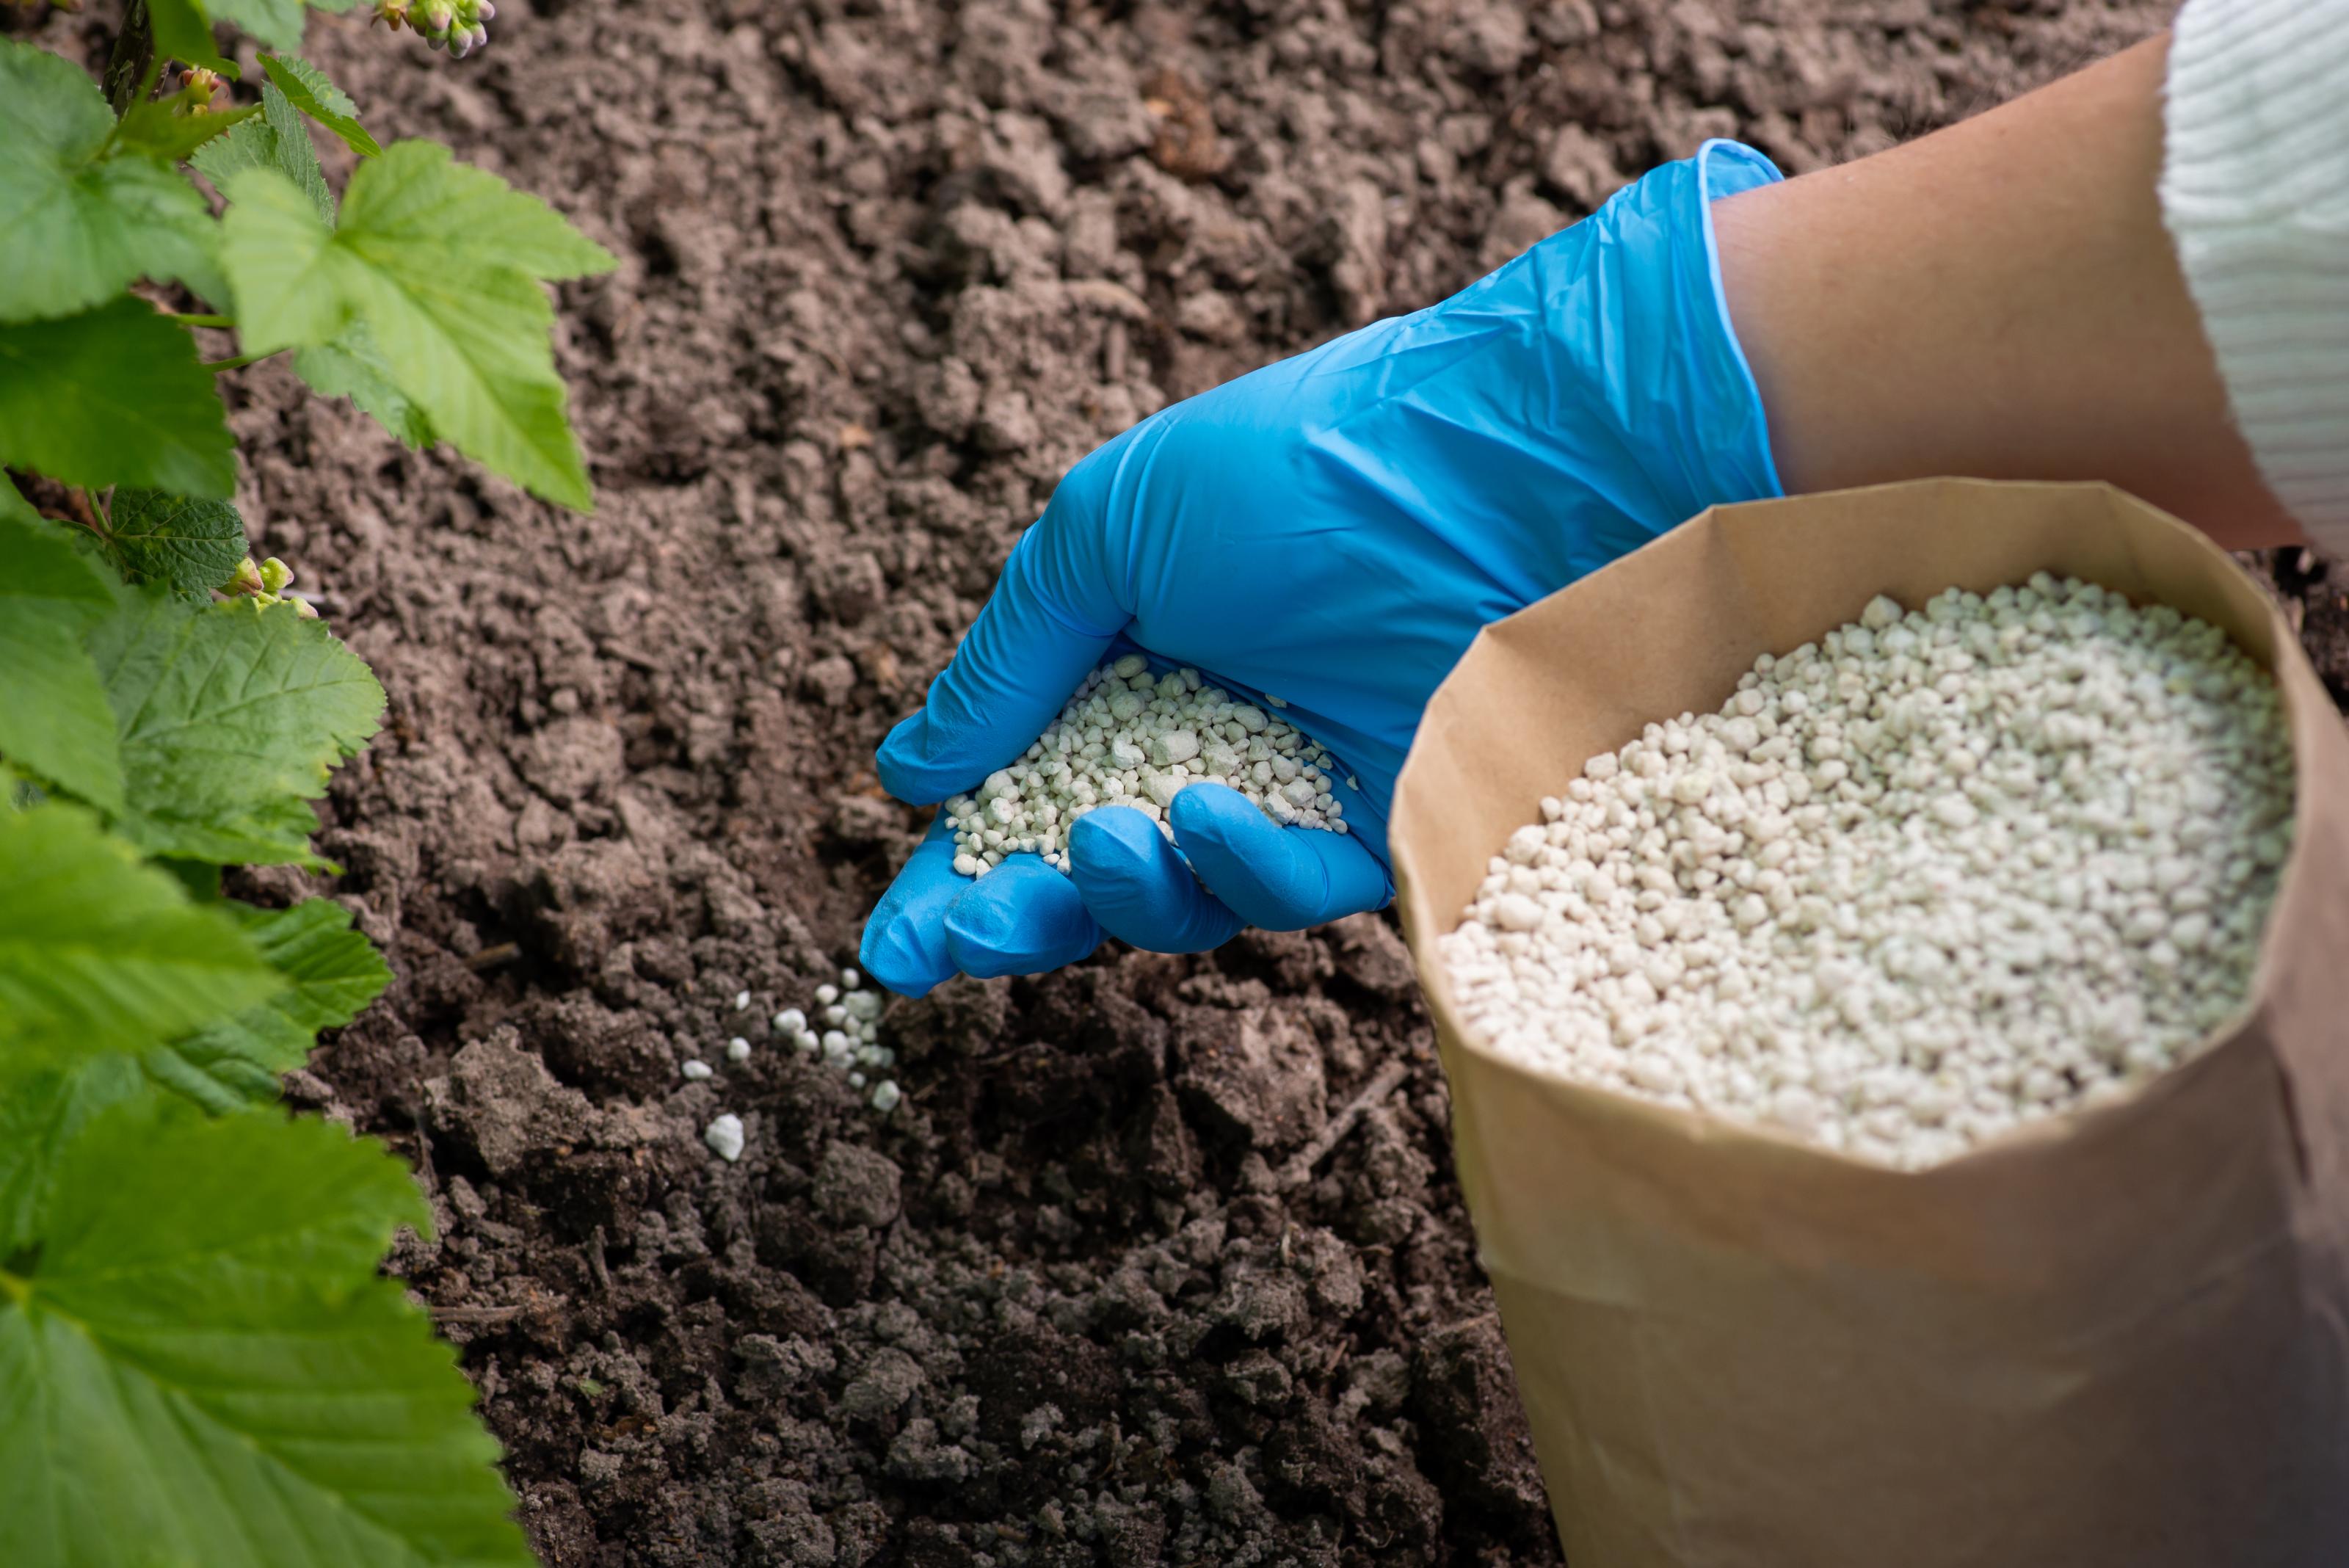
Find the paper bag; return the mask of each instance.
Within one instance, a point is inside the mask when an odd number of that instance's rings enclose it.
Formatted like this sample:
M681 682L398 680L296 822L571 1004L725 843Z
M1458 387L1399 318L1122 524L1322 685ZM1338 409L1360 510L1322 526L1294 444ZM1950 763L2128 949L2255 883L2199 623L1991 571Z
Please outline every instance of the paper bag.
M1399 783L1391 826L1403 923L1434 1018L1452 1094L1457 1163L1566 1551L1575 1568L2342 1568L2349 1563L2349 742L2292 635L2244 575L2196 531L2109 488L1949 480L1719 508L1484 632L1433 698ZM1757 1130L1537 1075L1466 1041L1437 951L1502 843L1593 755L1633 739L1648 721L1717 710L1758 653L1788 650L1852 618L1879 591L1913 608L1951 584L1983 592L2044 567L2211 620L2279 678L2294 737L2298 825L2248 1006L2195 1056L2120 1105L2044 1121L1934 1169L1896 1172Z

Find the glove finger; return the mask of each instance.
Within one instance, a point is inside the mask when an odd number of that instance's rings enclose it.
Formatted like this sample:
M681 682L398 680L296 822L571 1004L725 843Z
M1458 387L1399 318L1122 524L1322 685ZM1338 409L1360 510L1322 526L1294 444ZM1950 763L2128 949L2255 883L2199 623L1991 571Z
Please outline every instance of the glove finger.
M1296 929L1383 906L1392 895L1387 869L1351 835L1280 826L1237 791L1217 784L1197 784L1175 795L1170 814L1178 846L1216 898L1247 924L1276 930Z
M1241 929L1240 919L1208 894L1155 824L1136 809L1105 806L1080 817L1069 835L1074 881L1088 909L1103 930L1138 948L1161 952L1198 952L1220 945Z
M945 937L951 961L961 971L980 978L1039 973L1081 961L1099 946L1104 935L1070 878L1031 854L1009 856L994 870L967 885L945 912Z
M1057 498L1013 550L988 600L945 670L931 685L924 707L895 726L878 749L878 773L884 786L901 800L927 805L978 784L986 774L1017 759L1051 722L1130 618L1082 566L1084 532L1092 525L1075 503Z
M955 900L971 887L970 879L953 872L954 846L951 827L942 814L898 874L867 920L860 940L859 961L864 972L891 992L918 997L957 972L946 932L946 914Z

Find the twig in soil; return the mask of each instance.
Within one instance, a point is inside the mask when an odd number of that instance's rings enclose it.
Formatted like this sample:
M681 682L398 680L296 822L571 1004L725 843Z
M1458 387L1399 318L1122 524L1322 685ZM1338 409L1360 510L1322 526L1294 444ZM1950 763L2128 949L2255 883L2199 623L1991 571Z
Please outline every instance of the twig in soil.
M465 967L473 971L480 972L501 966L517 957L520 951L518 942L507 941L484 948L464 961Z
M507 1304L493 1306L431 1306L429 1314L435 1323L478 1324L502 1324L520 1316L527 1308L522 1304Z
M419 1109L413 1113L413 1123L417 1143L416 1162L429 1189L438 1190L440 1182L432 1158L430 1139L426 1128L422 1111Z
M597 643L598 651L607 657L616 658L647 673L657 673L661 665L648 654L615 639L605 639Z
M1276 1178L1276 1190L1292 1189L1309 1179L1314 1168L1348 1135L1361 1116L1390 1095L1409 1073L1410 1064L1402 1059L1390 1061L1322 1130L1316 1137L1285 1164Z
M586 1248L586 1259L592 1275L601 1293L609 1295L613 1287L605 1251L605 1231L600 1223L593 1228Z

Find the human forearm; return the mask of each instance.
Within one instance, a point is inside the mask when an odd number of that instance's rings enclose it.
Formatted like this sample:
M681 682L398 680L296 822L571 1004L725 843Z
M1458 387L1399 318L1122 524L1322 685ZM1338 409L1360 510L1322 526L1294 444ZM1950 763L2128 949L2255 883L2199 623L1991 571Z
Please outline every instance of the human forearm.
M2225 388L2164 227L2158 198L2165 36L1974 119L1883 154L1722 201L1714 210L1726 301L1761 389L1782 482L1795 492L1947 473L2017 478L2109 480L2187 518L2231 547L2295 541L2301 533L2267 489L2229 414Z

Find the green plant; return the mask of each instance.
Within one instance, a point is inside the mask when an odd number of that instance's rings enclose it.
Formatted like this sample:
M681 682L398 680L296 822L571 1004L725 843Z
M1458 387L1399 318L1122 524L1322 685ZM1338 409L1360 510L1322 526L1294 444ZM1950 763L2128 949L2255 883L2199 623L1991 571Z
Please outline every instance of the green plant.
M303 1063L320 1029L348 1023L388 981L381 957L331 899L266 910L222 896L223 866L327 866L310 846L330 769L367 743L385 705L375 678L291 587L288 567L250 557L218 376L280 352L320 394L348 398L412 447L441 440L550 500L584 508L592 498L552 358L545 281L605 270L613 260L547 207L426 141L375 142L347 94L291 53L264 56L257 103L230 107L208 16L195 0L131 0L104 93L74 64L26 44L0 41L0 1563L525 1563L530 1558L454 1357L377 1267L397 1225L429 1222L407 1168L379 1144L278 1106L279 1075ZM219 16L282 52L298 44L304 13L295 0L212 0ZM320 167L305 115L360 158L338 200ZM487 5L433 11L424 32L478 40ZM236 352L206 361L196 331L235 331ZM154 96L165 57L187 65L172 92Z

